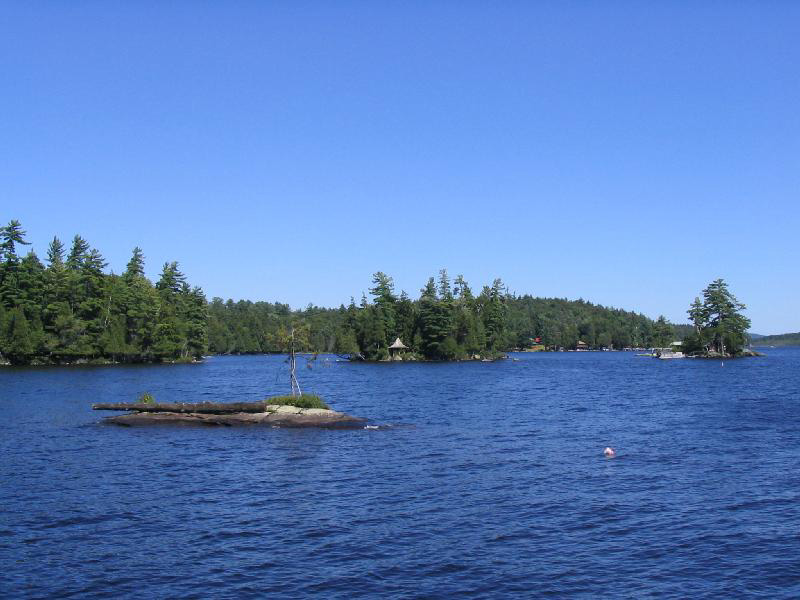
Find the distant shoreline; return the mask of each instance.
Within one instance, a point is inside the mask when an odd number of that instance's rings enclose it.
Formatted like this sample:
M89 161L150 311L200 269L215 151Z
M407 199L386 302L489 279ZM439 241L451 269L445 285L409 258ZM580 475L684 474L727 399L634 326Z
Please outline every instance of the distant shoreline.
M43 367L88 367L111 366L166 366L203 364L208 358L230 356L287 356L286 352L244 352L242 353L225 353L209 354L199 359L168 361L170 360L154 360L118 361L110 359L80 359L72 361L37 361L24 365L15 365L6 360L0 360L0 367L18 368ZM606 349L576 350L569 350L514 350L507 352L504 356L491 358L487 357L453 359L447 360L419 359L387 360L353 360L331 352L297 352L297 356L311 356L336 357L335 361L327 362L341 362L379 364L425 363L493 362L514 359L510 354L576 354L613 352L618 353L631 353L638 349ZM731 359L766 355L760 352L746 350L740 355L735 356L712 353L705 355L695 355L686 358L717 359ZM761 344L754 344L753 349L766 350L781 348L800 348L800 344L765 345Z

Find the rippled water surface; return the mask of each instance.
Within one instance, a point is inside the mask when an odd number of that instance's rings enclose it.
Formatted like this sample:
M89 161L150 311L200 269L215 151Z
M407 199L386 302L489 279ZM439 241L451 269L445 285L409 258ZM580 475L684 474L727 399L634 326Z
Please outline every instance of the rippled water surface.
M764 359L659 361L623 353L522 354L517 362L437 364L353 364L332 362L299 372L304 389L322 394L336 408L393 428L337 431L262 428L122 427L98 425L103 415L88 409L92 401L130 401L146 390L162 401L252 400L289 389L282 356L213 357L201 365L0 370L0 597L246 598L251 597L630 597L800 597L800 349L774 349ZM602 457L606 444L618 449L615 460Z

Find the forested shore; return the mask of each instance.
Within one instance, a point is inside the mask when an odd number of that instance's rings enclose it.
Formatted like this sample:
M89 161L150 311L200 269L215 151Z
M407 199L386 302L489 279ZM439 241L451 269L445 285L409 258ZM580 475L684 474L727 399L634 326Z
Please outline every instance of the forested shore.
M175 262L165 263L155 284L144 275L144 254L137 246L122 274L109 273L103 255L77 234L68 249L57 237L50 242L44 263L32 250L20 257L20 249L28 245L20 222L12 221L0 230L0 360L13 364L193 361L208 353L223 354L284 352L293 331L298 351L327 352L370 360L387 359L391 343L399 337L407 348L400 354L410 359L445 360L495 356L512 349L572 349L582 341L587 348L649 347L669 344L676 332L664 318L654 321L644 315L582 301L509 294L500 278L474 292L461 275L452 279L444 269L426 282L416 300L396 290L391 277L381 272L374 274L369 294L333 309L310 306L298 311L279 303L206 299L201 287L191 286Z
M672 328L662 320L662 326L641 314L600 306L587 302L509 294L499 278L476 294L460 275L452 281L444 269L436 280L431 277L414 301L404 291L396 295L391 277L381 272L374 274L370 295L333 309L312 306L293 312L286 304L212 299L209 309L209 350L214 353L246 353L279 352L285 350L290 330L294 328L297 348L314 352L330 352L372 360L388 358L388 348L398 336L407 347L406 357L436 360L446 360L493 356L506 351L536 347L541 349L574 348L581 340L590 348L608 347L649 346L656 341L665 344L672 341Z
M771 346L775 347L794 346L800 346L800 332L792 333L764 336L763 336L753 341L753 346Z
M190 361L200 357L207 351L208 303L201 289L188 283L175 262L164 264L159 280L154 284L144 276L144 257L140 248L135 248L124 272L119 275L105 272L107 264L100 252L79 235L74 236L69 251L56 236L49 244L44 264L32 250L20 259L17 247L28 245L20 223L13 220L0 230L0 356L10 364L23 364Z

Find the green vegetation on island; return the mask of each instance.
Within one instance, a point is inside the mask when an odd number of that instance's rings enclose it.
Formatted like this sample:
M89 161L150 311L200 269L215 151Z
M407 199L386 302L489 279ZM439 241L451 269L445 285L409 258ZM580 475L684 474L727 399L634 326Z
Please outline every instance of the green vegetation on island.
M21 224L13 219L8 225L0 228L0 357L13 364L47 364L52 363L189 361L201 357L207 349L207 301L201 289L189 285L175 262L164 264L160 279L153 285L144 275L144 258L141 250L136 247L122 275L104 273L107 264L102 255L80 236L76 235L68 252L57 237L48 246L46 266L32 250L20 259L16 247L28 245Z
M716 279L703 290L703 301L698 296L687 311L695 331L683 338L683 351L691 355L706 356L738 356L743 354L748 340L746 333L750 326L750 320L740 313L746 308L728 289L727 283L720 279Z
M28 245L21 224L14 220L0 230L0 361L15 364L48 364L121 362L189 362L208 354L286 353L294 330L294 349L299 352L331 352L365 360L385 360L390 357L417 360L492 359L512 349L585 349L668 346L676 337L684 339L684 349L697 352L741 353L749 321L738 313L742 308L720 279L712 284L690 310L693 326L672 326L663 316L654 321L644 315L585 302L510 294L498 278L475 294L461 274L452 280L445 269L427 280L416 300L395 291L393 279L381 271L373 275L369 294L336 309L312 306L294 311L287 304L213 299L209 304L200 288L190 286L175 262L166 263L155 285L144 276L144 256L137 246L122 275L105 272L107 265L100 252L76 235L68 252L57 237L50 243L44 265L33 251L20 258L17 247ZM398 337L403 345L390 348Z
M330 410L330 408L318 395L304 393L297 396L289 395L275 396L267 398L264 402L267 405L291 406L299 408L310 409L321 409Z
M330 310L309 305L305 310L293 311L286 304L212 299L209 308L209 350L216 354L282 352L288 347L290 332L294 328L297 351L329 352L372 360L383 360L389 357L389 348L398 336L409 349L400 352L401 358L445 360L479 357L492 358L512 349L538 348L545 349L573 349L582 341L589 348L649 347L654 343L655 323L644 315L597 305L587 302L509 294L499 278L475 294L461 275L451 281L447 271L441 270L437 280L430 278L415 301L404 292L396 293L392 278L381 272L373 274L369 300L365 294L358 305L352 298L349 305Z

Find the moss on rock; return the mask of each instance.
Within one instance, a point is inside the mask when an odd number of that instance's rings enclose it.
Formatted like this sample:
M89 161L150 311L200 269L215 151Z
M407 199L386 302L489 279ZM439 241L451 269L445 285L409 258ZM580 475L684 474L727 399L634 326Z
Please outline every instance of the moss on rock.
M300 408L315 409L323 409L330 410L329 406L318 396L313 394L302 394L299 396L286 395L282 396L275 396L268 398L263 402L268 405L273 405L292 406Z

